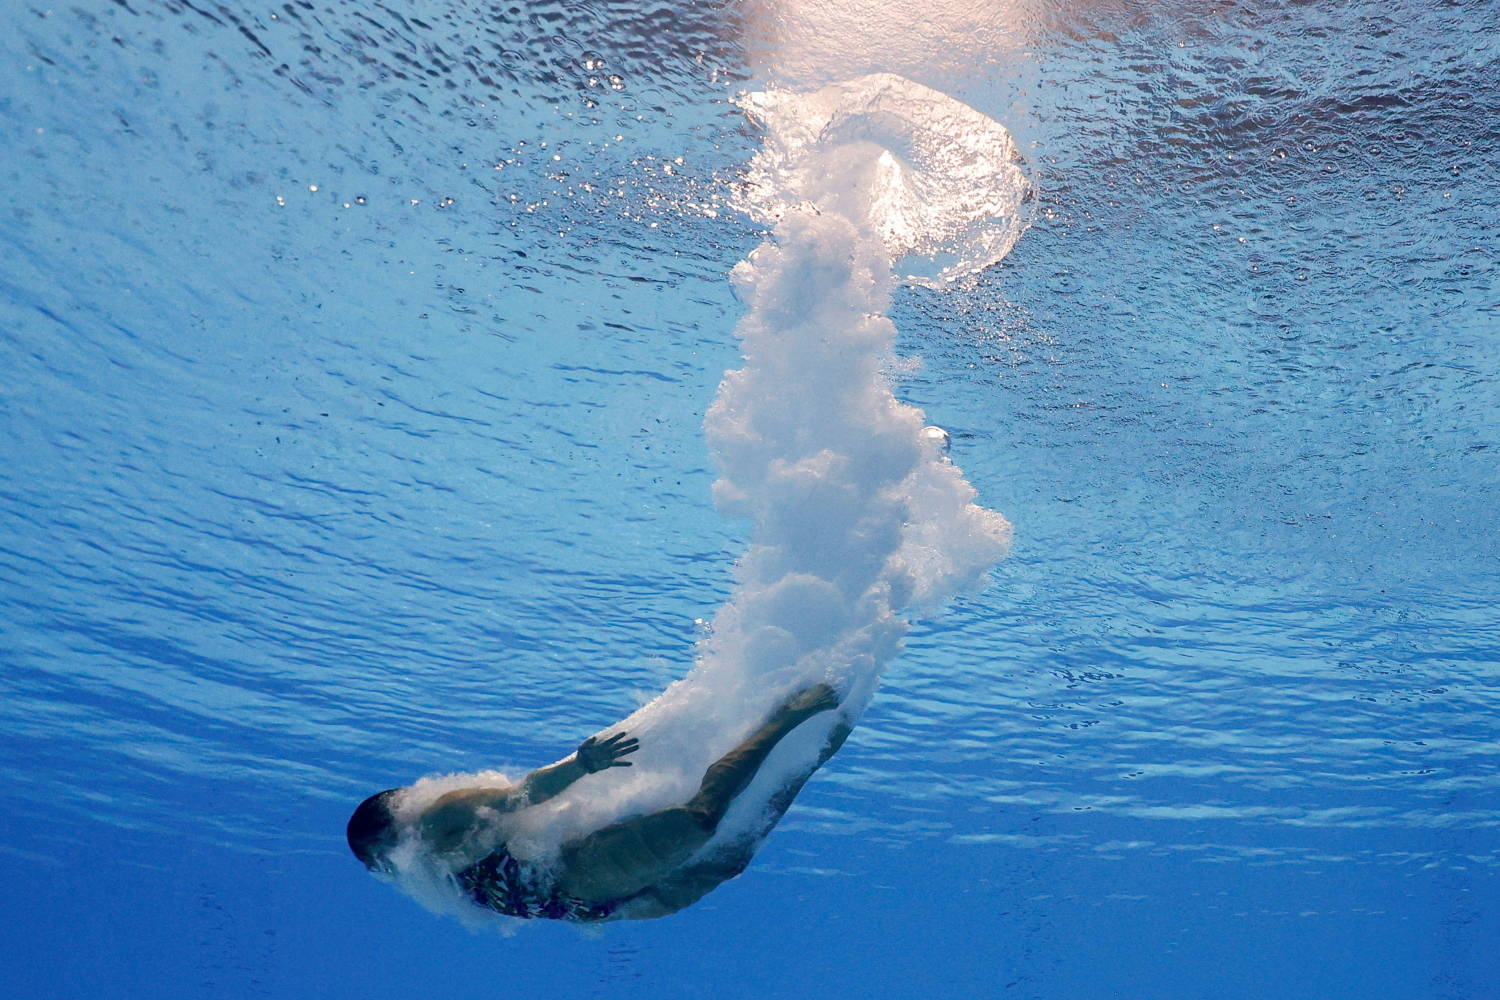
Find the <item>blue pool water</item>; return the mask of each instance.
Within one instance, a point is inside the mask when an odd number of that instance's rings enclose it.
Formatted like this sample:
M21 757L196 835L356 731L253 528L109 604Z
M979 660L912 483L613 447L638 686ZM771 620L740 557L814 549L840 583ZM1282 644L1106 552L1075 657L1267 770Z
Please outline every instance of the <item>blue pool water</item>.
M952 288L898 291L896 391L953 434L952 456L1016 538L989 585L916 626L847 747L815 778L746 874L675 917L589 932L538 922L508 937L433 916L367 876L343 846L343 820L367 793L430 773L545 764L684 675L746 542L746 527L714 512L703 416L738 352L729 272L765 234L732 206L760 137L733 100L780 74L796 21L764 3L234 4L115 0L54 7L18 0L0 71L0 772L4 777L0 978L23 997L680 997L1356 998L1478 1000L1500 996L1500 535L1500 295L1496 257L1497 17L1492 3L977 4L949 38L849 40L838 73L893 71L960 98L1012 130L1037 189L1032 227L1003 262Z

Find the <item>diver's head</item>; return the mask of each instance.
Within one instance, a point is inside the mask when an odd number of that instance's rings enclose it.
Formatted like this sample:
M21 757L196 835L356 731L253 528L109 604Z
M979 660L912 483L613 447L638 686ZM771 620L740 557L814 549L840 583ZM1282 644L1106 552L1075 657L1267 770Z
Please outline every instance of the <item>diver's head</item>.
M346 837L352 852L369 870L381 870L385 865L386 854L395 846L398 835L395 817L390 808L394 795L402 789L389 789L371 796L360 803L351 816L346 827Z

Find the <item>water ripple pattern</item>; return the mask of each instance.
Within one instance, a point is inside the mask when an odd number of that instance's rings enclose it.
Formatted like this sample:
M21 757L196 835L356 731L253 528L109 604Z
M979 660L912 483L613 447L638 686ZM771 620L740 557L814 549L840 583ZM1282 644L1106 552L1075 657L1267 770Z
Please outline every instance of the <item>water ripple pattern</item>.
M557 995L785 994L789 974L812 990L958 995L1458 998L1497 996L1500 660L1500 352L1495 177L1500 71L1492 2L1015 3L790 3L205 3L170 0L52 5L18 0L0 55L0 775L7 784L5 974L37 995L297 996L441 987L455 997L493 994L497 950L392 899L348 858L339 833L350 806L371 791L432 772L532 768L639 708L688 671L749 541L749 526L718 514L703 416L741 353L732 333L747 309L725 278L769 230L737 209L767 132L737 101L893 73L1003 125L1032 192L1023 235L1001 261L949 283L892 287L892 391L951 434L951 459L1015 535L987 585L912 626L852 739L804 793L748 873L660 931L625 928L598 942L536 934L503 956L524 983ZM106 846L111 902L98 902Z

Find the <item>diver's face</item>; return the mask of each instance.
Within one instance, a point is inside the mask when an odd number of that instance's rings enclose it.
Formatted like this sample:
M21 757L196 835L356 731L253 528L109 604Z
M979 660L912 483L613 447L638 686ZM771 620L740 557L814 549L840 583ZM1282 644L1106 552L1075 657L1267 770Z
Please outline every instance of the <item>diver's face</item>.
M362 856L356 855L369 873L377 876L392 877L396 874L396 865L387 850L377 848Z
M379 874L392 874L395 870L395 864L391 856L397 843L397 838L391 835L387 835L364 847L363 851L355 851L355 855L369 871Z

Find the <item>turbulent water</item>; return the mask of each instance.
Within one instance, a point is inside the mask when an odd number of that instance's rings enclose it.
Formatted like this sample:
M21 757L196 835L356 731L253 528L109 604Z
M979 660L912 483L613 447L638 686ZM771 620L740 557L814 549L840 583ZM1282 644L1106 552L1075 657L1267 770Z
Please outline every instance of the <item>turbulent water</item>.
M852 4L293 4L266 8L131 2L19 7L0 62L0 635L0 770L7 783L3 974L29 995L276 996L424 991L631 995L947 994L1455 998L1496 994L1497 628L1500 351L1495 316L1496 17L1491 4L938 4L925 16ZM998 264L940 281L969 251L907 255L890 290L893 395L951 433L954 466L1013 527L1013 550L982 587L911 627L851 741L811 784L749 872L682 915L585 939L557 927L475 937L395 898L346 855L340 826L359 797L427 773L536 767L652 701L712 646L756 527L718 513L713 488L734 448L712 455L702 425L757 313L728 277L778 223L755 168L777 145L756 93L806 94L884 72L948 97L1006 130L1025 169L1030 227Z

